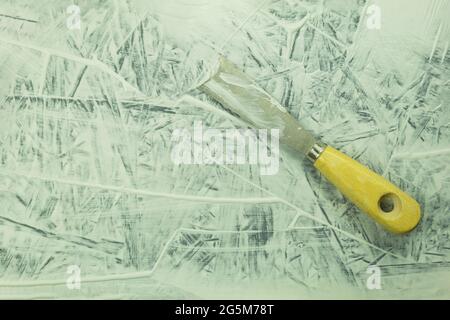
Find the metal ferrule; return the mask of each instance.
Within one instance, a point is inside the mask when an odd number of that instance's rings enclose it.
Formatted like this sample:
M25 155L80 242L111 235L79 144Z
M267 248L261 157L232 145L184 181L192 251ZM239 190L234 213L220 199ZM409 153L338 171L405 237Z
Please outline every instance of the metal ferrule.
M320 142L316 142L311 149L307 154L306 157L314 163L317 160L324 150L326 146L326 144Z

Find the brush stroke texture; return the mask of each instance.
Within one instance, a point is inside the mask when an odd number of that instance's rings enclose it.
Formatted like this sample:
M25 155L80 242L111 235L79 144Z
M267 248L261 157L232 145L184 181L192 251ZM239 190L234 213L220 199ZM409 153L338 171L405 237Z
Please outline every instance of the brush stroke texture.
M375 1L381 8L381 30L368 30L366 10L373 2L353 0L301 1L176 0L160 1L80 1L82 30L68 30L66 5L60 1L13 0L0 3L0 298L50 299L61 298L272 298L362 297L377 298L450 298L450 165L450 71L448 1ZM215 69L219 55L225 56L254 79L307 128L317 136L370 166L410 193L422 204L423 220L417 229L402 238L386 233L352 206L304 161L287 152L281 153L280 172L274 176L260 176L257 166L176 166L170 161L171 133L175 128L191 128L196 120L214 128L242 127L242 123L225 112L215 101L197 89ZM382 290L367 290L367 266L375 264L382 269ZM66 285L68 265L81 267L82 290L69 290Z

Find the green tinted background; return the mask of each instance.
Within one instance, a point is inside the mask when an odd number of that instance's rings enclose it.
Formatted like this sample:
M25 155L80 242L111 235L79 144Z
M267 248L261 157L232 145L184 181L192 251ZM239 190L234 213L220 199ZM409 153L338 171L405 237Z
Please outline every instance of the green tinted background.
M71 1L3 0L0 7L0 298L144 298L163 299L194 298L450 298L450 164L449 2L444 0L358 0L294 1L230 0L78 1L81 29L77 28L77 12L68 10ZM351 205L304 160L297 155L282 152L278 175L261 176L256 165L175 165L171 160L171 133L178 128L191 128L196 120L211 128L233 128L236 123L224 116L217 103L196 89L209 75L220 53L237 64L317 136L376 170L416 198L422 206L423 216L420 226L408 235L397 236L387 233ZM73 280L71 265L80 268L81 289L73 289L65 282ZM371 265L378 266L381 288L370 290L373 276Z

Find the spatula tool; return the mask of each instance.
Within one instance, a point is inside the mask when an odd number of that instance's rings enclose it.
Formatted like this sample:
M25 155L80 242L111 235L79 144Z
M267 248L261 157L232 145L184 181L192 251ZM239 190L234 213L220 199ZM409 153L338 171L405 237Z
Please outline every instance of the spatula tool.
M315 139L311 133L303 128L283 107L249 77L231 62L221 56L216 72L199 88L220 103L226 108L253 127L258 128L280 128L280 142L305 155L322 174L352 202L364 212L389 231L400 234L408 232L415 228L420 219L420 206L413 198L373 171L339 151Z

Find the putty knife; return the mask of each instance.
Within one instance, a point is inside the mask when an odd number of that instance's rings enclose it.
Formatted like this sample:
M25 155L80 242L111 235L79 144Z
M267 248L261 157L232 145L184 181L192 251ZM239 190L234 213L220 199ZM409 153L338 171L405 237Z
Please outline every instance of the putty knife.
M413 198L376 173L337 150L317 140L307 131L275 100L249 77L241 71L233 64L222 57L218 64L217 71L199 88L219 102L225 107L255 128L278 128L280 132L280 141L291 148L307 156L318 170L350 200L363 211L388 230L394 233L405 233L412 230L418 223L420 219L420 206Z

